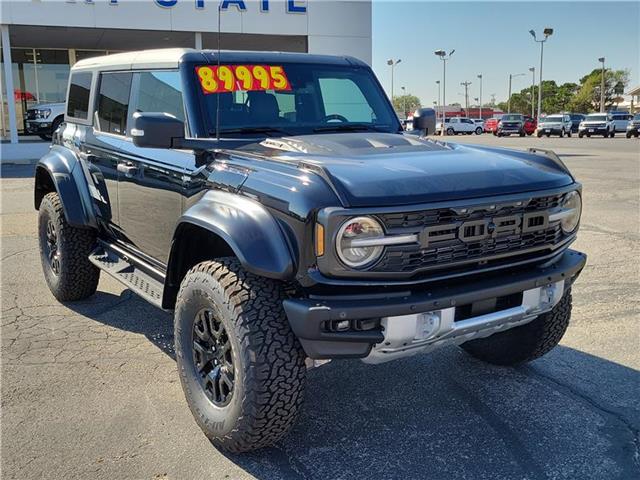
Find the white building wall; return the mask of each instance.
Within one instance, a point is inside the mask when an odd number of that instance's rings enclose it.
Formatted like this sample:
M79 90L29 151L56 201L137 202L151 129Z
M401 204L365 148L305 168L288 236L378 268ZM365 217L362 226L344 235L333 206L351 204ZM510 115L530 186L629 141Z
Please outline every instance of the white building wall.
M306 13L291 13L287 11L288 0L269 0L269 11L262 11L262 0L243 0L247 10L241 11L233 2L222 13L221 32L264 34L293 35L308 36L309 53L336 54L354 55L370 64L372 55L371 38L371 0L294 0L294 6L306 7ZM112 4L109 0L77 1L57 0L0 0L0 23L4 24L149 30L203 32L216 32L218 23L218 0L202 0L204 8L196 8L196 0L178 0L172 7L162 7L153 0L120 0Z

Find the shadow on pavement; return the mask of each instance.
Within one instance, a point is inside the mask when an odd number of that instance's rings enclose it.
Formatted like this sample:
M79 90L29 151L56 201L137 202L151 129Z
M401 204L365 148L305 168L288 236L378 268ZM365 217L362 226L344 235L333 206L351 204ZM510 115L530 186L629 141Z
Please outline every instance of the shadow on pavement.
M494 367L475 360L455 347L380 365L366 365L357 360L335 361L309 372L305 404L301 417L289 436L274 447L246 454L225 456L258 479L458 479L639 478L638 454L640 445L640 372L564 346L559 346L544 357L526 366L511 368ZM120 296L100 292L89 301L66 305L79 313L107 325L143 335L174 359L172 317L140 300L127 289Z

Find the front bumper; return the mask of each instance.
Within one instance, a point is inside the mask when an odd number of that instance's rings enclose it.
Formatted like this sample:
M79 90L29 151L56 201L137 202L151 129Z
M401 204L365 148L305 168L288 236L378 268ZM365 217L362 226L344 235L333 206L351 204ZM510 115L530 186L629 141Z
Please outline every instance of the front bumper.
M542 126L537 128L536 131L539 134L546 134L559 135L563 129L561 128L563 127L546 127Z
M308 356L314 359L341 358L361 358L370 356L373 346L388 341L386 336L390 330L390 322L401 322L406 318L429 312L446 312L450 321L453 307L472 307L493 300L524 292L543 287L548 287L562 282L563 290L568 289L584 267L587 257L579 252L567 249L555 262L532 268L527 268L466 281L462 280L431 287L427 290L381 294L290 299L284 300L284 308L291 326ZM514 322L515 314L502 319L495 315L486 319L487 325L472 318L473 330L490 328L495 332L530 320L543 311L522 312L520 323ZM338 322L351 325L345 331L338 331L330 328ZM387 328L386 333L381 326L371 329L358 328L376 321ZM469 324L459 323L465 333L473 333L467 328ZM406 355L401 353L387 359ZM451 321L450 327L456 323Z
M590 134L604 134L609 132L609 131L607 127L597 127L585 126L587 127L582 127L579 129L579 133Z
M52 133L52 122L48 122L26 121L26 127L27 133L40 134L47 134Z

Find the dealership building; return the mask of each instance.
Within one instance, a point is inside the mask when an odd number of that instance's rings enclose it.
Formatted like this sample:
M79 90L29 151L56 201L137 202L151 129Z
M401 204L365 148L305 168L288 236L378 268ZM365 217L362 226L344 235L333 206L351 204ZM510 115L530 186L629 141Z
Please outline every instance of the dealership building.
M89 57L124 51L167 47L218 48L218 40L222 49L286 51L355 56L369 63L372 57L371 26L372 0L335 1L327 0L0 0L0 15L2 50L1 95L2 113L1 117L2 153L5 159L22 151L17 147L21 142L26 149L24 114L26 110L39 103L64 102L70 67L79 60Z

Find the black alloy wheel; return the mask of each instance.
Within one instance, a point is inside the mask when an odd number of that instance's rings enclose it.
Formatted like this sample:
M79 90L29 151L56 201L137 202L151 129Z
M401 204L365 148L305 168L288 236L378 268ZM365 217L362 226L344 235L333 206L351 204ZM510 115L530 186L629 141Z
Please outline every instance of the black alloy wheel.
M57 276L60 275L60 252L58 247L59 243L58 234L56 227L53 221L50 218L47 222L45 234L46 236L45 241L43 246L47 260L48 260L49 266L53 274Z
M207 309L203 309L197 315L196 320L193 324L193 358L198 380L207 397L215 406L222 407L227 406L233 397L235 371L234 367L232 346L226 330L222 322L214 316L214 311Z

